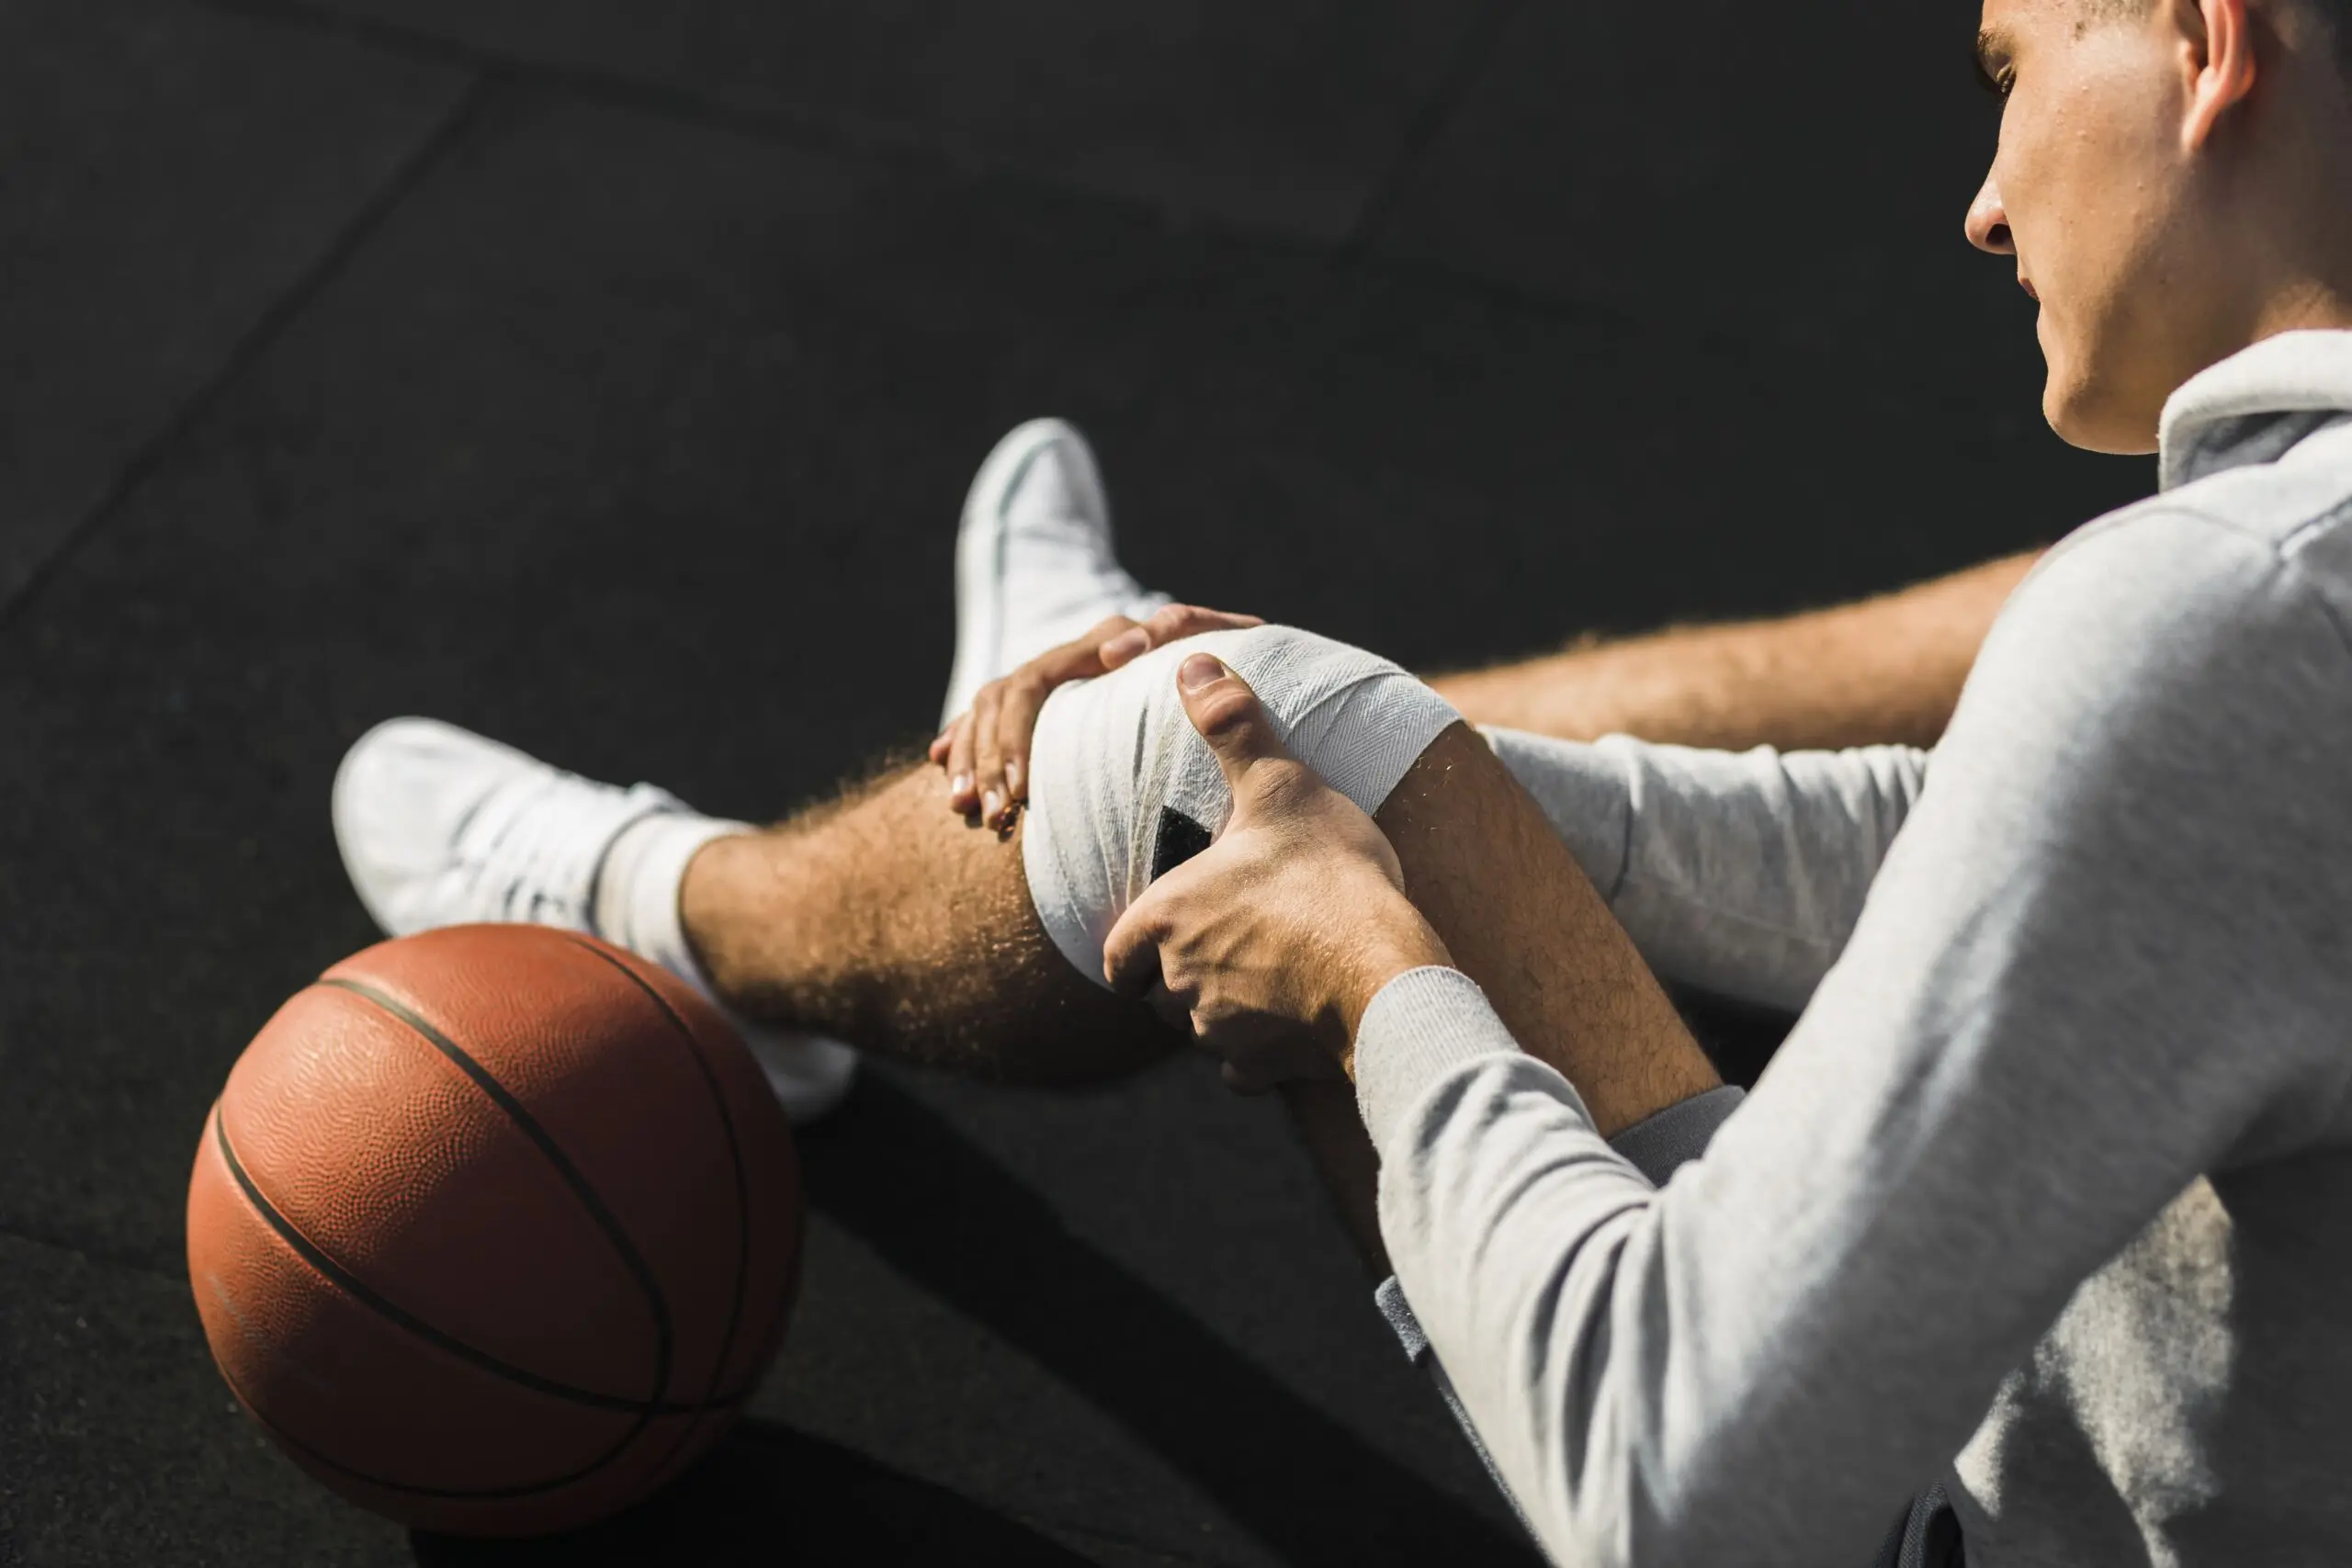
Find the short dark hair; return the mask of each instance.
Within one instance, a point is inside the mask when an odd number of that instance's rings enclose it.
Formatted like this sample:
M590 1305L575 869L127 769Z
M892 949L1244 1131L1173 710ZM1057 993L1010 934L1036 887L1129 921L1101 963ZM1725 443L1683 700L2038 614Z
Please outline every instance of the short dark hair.
M2333 36L2337 60L2348 73L2352 73L2352 0L2299 0L2324 20ZM2106 20L2126 18L2144 13L2156 0L2075 0L2085 24Z

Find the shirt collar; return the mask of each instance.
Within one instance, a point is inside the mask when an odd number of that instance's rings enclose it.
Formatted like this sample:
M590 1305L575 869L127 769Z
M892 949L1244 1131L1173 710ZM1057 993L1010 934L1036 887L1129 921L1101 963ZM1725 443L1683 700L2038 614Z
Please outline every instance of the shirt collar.
M2352 330L2300 330L2271 336L2204 370L2182 385L2166 403L2160 424L2160 489L2167 491L2221 471L2275 459L2322 425L2352 413Z

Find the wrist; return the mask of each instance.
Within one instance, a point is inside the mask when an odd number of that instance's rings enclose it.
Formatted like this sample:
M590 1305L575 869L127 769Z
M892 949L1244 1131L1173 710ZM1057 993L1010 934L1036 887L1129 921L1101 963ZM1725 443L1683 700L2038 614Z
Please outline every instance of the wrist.
M1354 1040L1364 1014L1379 993L1399 976L1422 967L1454 967L1450 952L1427 921L1408 903L1404 908L1410 919L1385 922L1370 931L1340 988L1334 1010L1336 1029L1329 1044L1351 1077Z

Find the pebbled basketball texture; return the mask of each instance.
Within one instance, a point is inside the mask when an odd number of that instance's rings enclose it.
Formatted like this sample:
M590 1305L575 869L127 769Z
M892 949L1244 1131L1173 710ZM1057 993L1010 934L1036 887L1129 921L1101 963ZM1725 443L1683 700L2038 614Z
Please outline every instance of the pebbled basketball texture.
M236 1064L200 1137L188 1199L190 1280L213 1356L234 1393L293 1460L342 1495L403 1524L464 1535L533 1535L588 1523L643 1497L695 1461L729 1427L778 1347L797 1285L803 1216L789 1129L749 1051L716 1010L666 971L591 937L538 926L449 927L375 945L335 965L273 1016Z

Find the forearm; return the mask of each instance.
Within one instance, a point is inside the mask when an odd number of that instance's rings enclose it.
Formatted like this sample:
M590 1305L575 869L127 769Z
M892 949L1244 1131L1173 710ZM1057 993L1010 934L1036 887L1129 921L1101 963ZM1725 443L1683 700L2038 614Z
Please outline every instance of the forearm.
M1576 1089L1527 1057L1476 998L1453 995L1460 977L1429 970L1402 979L1375 1007L1358 1043L1359 1092L1383 1165L1379 1219L1402 1290L1485 1453L1555 1562L1597 1564L1860 1562L1905 1495L1931 1484L1992 1392L2000 1350L1948 1360L1936 1331L1969 1315L1969 1300L1915 1305L1924 1248L1856 1247L1882 1207L1939 1232L1949 1214L1881 1185L1878 1160L1821 1157L1800 1147L1813 1133L1767 1097L1752 1096L1702 1158L1661 1191L1599 1136ZM1742 1157L1733 1145L1754 1142L1760 1120L1775 1123L1771 1156ZM2013 1360L2030 1329L2002 1343Z
M1610 997L1626 980L1625 953L1597 917L1579 922L1548 956L1561 1035L1541 1038L1500 1019L1459 973L1424 968L1396 978L1361 1018L1353 1062L1361 1109L1382 1161L1379 1220L1402 1290L1498 1474L1556 1562L1603 1564L1859 1562L1905 1495L1928 1485L2037 1325L2030 1305L1992 1346L1967 1333L1971 1298L1914 1308L1921 1263L1955 1227L1981 1245L1984 1230L1958 1212L1976 1157L1908 1162L1886 1153L1905 1137L1917 1079L1887 1069L1932 1066L1926 1049L1905 1050L1869 1020L1834 1010L1814 1026L1847 1047L1834 1075L1860 1104L1890 1103L1894 1136L1877 1116L1827 1116L1817 1089L1753 1098L1704 1158L1661 1191L1606 1136L1589 1099L1596 1071L1623 1070L1600 1045L1642 1028L1640 991ZM1993 1280L1986 1258L1971 1256L1971 1280Z
M1982 640L2007 597L2037 558L2030 552L1856 604L1782 618L1668 630L1620 641L1595 643L1497 669L1432 678L1430 683L1473 722L1577 740L1619 732L1683 745L1738 750L1761 744L1794 750L1887 743L1930 746L1945 728Z

